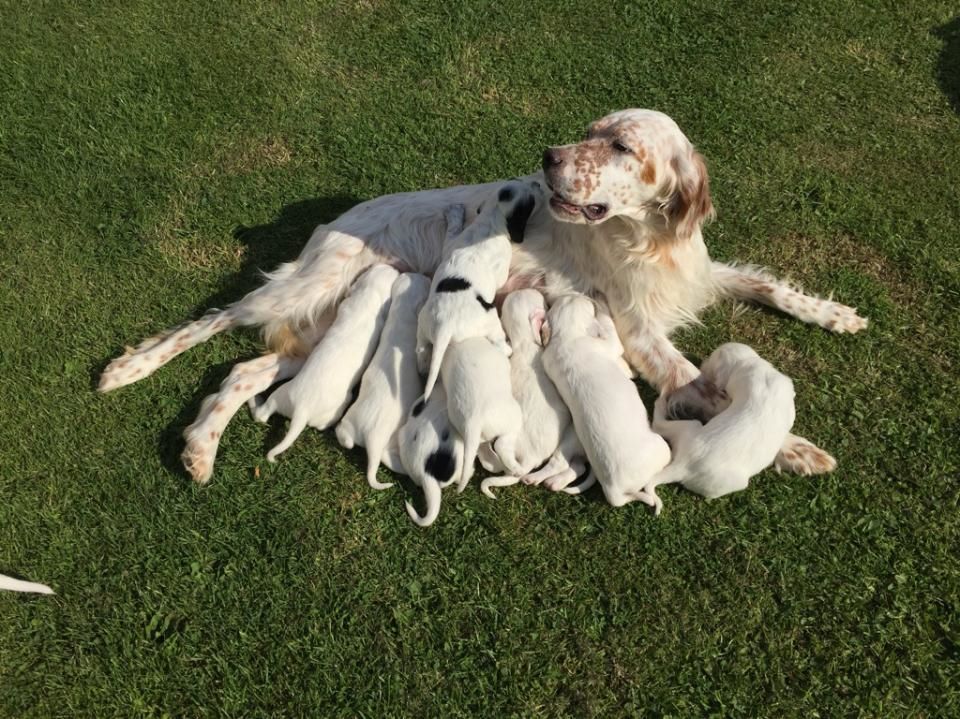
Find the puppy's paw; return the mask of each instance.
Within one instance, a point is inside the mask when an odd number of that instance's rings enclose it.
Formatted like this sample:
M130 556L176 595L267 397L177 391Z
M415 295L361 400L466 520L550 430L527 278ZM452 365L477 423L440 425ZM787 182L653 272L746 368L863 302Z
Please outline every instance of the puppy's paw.
M774 461L774 465L777 471L784 471L803 476L808 476L828 473L834 470L837 464L835 458L806 439L791 435L781 448Z
M837 303L833 303L827 314L827 318L822 325L827 329L837 333L855 333L868 327L869 320L858 315L856 309L848 306Z

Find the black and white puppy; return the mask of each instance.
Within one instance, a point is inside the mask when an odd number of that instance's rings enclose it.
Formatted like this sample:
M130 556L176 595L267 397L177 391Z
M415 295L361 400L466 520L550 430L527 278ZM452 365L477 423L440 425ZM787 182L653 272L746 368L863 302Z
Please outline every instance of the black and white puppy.
M476 337L485 337L509 357L510 349L494 305L496 293L507 282L513 250L512 243L522 243L527 221L543 198L540 183L514 180L496 189L492 197L479 208L477 217L464 229L466 211L464 205L454 205L446 211L447 229L443 258L434 276L429 297L419 316L417 353L421 371L426 368L428 353L430 357L424 396L428 399L438 378L444 355L451 342L457 342Z

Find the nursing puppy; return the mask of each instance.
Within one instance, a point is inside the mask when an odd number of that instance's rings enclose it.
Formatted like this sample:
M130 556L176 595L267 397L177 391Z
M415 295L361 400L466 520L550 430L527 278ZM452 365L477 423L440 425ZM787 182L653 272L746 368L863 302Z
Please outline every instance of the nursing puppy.
M444 249L444 258L434 275L429 299L420 314L417 353L422 367L428 352L432 348L424 395L429 399L449 344L477 336L486 338L508 356L510 351L494 305L496 293L507 282L513 250L512 243L522 243L527 220L536 207L538 185L517 180L505 183L479 210L479 214L467 228L463 229L465 208L460 204L447 209L447 238Z
M398 441L400 457L405 472L424 492L426 511L423 516L419 515L409 501L405 502L406 511L412 520L421 527L429 526L435 521L440 511L442 489L461 475L463 466L463 441L450 422L447 406L447 395L442 383L438 383L429 399L421 399L412 407L408 421L398 431Z
M336 428L336 436L343 447L350 449L357 445L365 447L367 452L367 481L373 489L391 488L393 483L381 483L376 478L376 472L382 460L392 471L403 472L399 456L396 436L410 409L422 393L422 383L417 367L415 352L418 315L429 293L430 282L424 275L408 273L402 275L393 283L389 309L376 352L362 377L358 398L348 410Z
M591 477L600 482L608 502L615 507L637 499L653 506L654 499L644 488L670 461L670 450L666 442L649 428L646 411L635 387L620 365L623 349L612 320L589 299L581 295L570 295L558 299L548 313L549 340L544 353L544 366L570 410L575 428L591 466ZM584 487L592 483L588 477Z
M512 457L500 458L501 463L515 466L516 475L508 477L490 477L481 482L481 490L488 496L492 496L488 488L495 486L507 486L516 482L549 459L559 446L565 430L571 423L570 413L543 367L543 347L541 330L546 317L546 305L542 293L532 289L525 289L508 294L502 305L502 323L510 342L512 353L510 359L510 382L513 395L521 409L522 425L511 451L502 441L501 449L512 452Z
M272 463L279 454L289 448L307 425L324 430L340 417L352 399L351 391L356 386L376 349L389 306L391 288L398 275L396 270L386 265L375 265L364 273L351 288L348 295L339 306L336 318L321 342L314 348L303 366L293 379L272 393L268 399L254 410L256 420L266 422L275 411L291 419L287 435L266 456Z
M702 365L701 372L729 397L729 406L704 424L696 420L669 420L665 418L667 408L663 397L655 405L653 429L670 442L673 458L671 463L644 488L654 499L655 514L659 514L663 504L654 491L657 485L678 482L687 489L707 498L714 498L747 488L750 478L772 464L795 420L794 389L792 380L778 371L748 346L737 343L727 343L718 348Z
M511 392L509 359L488 338L477 337L451 343L445 355L441 369L442 379L448 395L447 406L451 423L463 437L464 447L463 469L457 489L462 492L472 476L480 444L486 441L493 442L493 449L512 475L520 471L513 461L515 443L522 424L522 411Z
M0 590L27 593L54 594L54 591L49 587L45 585L33 582L15 579L6 575L0 574Z

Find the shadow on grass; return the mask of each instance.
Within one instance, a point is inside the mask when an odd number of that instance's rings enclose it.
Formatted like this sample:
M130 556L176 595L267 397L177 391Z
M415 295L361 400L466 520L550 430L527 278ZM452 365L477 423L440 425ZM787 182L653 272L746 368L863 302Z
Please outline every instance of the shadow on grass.
M295 260L317 226L331 221L361 200L346 195L300 201L284 206L274 221L252 227L238 226L232 234L245 245L244 260L241 268L228 282L193 311L185 320L200 316L211 308L226 307L263 283L262 272L271 270L281 263ZM169 471L189 481L189 477L180 460L183 444L182 434L184 429L193 422L205 397L216 392L234 364L254 357L237 357L235 362L222 363L207 369L193 396L159 438L158 449L162 463ZM283 432L279 424L271 423L270 446L276 443ZM94 388L99 381L99 375L111 360L107 359L95 367L93 380Z
M933 34L944 42L937 62L937 80L942 90L947 97L954 111L960 114L960 15L943 25L933 29Z

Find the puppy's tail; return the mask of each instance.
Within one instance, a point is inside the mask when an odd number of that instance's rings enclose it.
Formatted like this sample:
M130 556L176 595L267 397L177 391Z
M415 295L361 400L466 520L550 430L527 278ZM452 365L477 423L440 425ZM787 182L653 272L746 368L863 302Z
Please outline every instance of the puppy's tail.
M443 358L447 350L452 339L451 333L443 330L438 336L432 347L431 360L424 391L423 400L429 399L431 393L438 379Z
M431 525L435 521L439 514L441 503L441 490L436 479L426 473L422 479L422 487L424 494L426 506L426 513L422 516L418 514L409 500L405 501L405 507L408 514L414 523L421 527L426 527Z
M461 476L458 485L458 492L463 492L474 473L474 465L482 438L479 426L474 422L468 421L464 434L463 465Z
M281 441L268 452L267 459L270 462L275 462L278 455L290 447L296 440L306 427L307 423L305 418L295 414L291 420L287 433Z
M521 481L520 477L507 475L496 477L488 477L482 480L480 487L482 493L491 499L497 499L492 490L494 488L511 486Z
M642 492L649 496L653 503L654 515L657 516L661 513L663 505L662 501L656 493L655 488L660 485L681 482L685 477L685 473L678 463L672 462L652 478L644 487Z
M28 593L51 594L55 592L48 586L38 583L15 579L6 575L0 574L0 590Z
M366 441L367 459L367 472L366 476L369 486L374 489L378 490L389 489L395 485L391 482L384 483L378 480L376 476L385 450L385 443L376 438L368 437Z
M353 449L356 442L356 434L354 425L350 420L345 418L337 426L335 430L335 434L340 445L346 449Z

